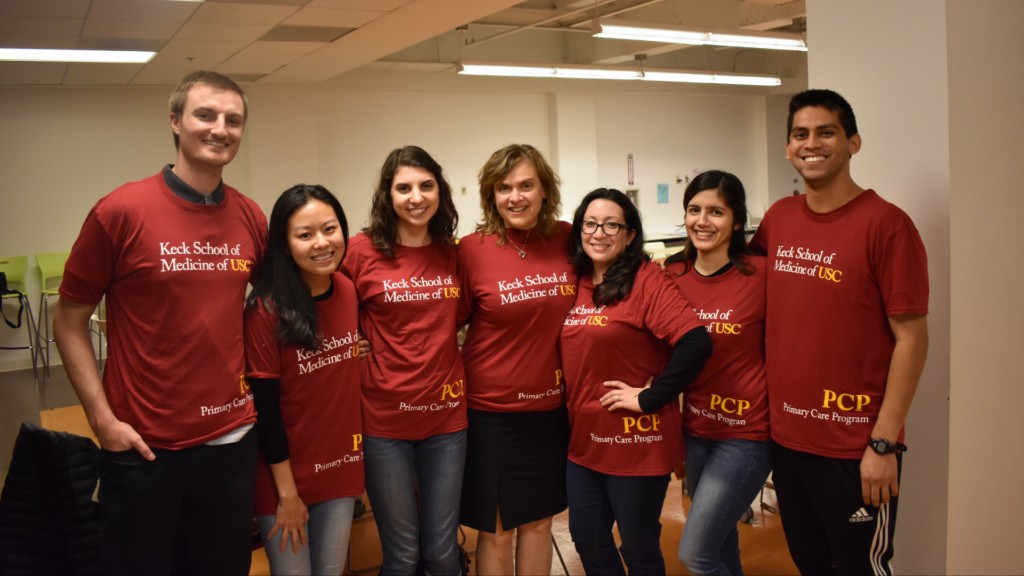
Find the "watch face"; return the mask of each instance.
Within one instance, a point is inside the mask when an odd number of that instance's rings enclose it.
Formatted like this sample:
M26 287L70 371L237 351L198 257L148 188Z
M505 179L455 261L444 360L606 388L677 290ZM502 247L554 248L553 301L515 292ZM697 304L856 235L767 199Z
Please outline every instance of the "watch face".
M892 451L892 447L890 443L884 439L873 439L869 442L872 448L877 454L884 455L889 453Z

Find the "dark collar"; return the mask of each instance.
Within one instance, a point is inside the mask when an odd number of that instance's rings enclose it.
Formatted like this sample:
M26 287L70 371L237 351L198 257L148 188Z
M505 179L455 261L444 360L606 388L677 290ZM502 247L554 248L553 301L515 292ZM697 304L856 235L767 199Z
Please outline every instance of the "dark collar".
M224 199L224 185L222 181L220 182L212 193L208 195L202 194L197 191L186 183L173 172L173 165L169 164L163 168L163 176L168 186L174 194L186 201L197 204L221 204Z

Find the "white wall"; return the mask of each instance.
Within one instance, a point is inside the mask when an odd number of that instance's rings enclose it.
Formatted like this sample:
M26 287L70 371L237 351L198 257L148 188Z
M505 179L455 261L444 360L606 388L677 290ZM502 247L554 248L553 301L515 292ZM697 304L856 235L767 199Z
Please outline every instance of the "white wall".
M764 162L768 152L764 146L764 96L686 96L650 95L638 96L612 93L598 95L597 104L598 176L602 185L619 188L636 187L639 192L639 202L648 236L679 232L683 220L682 197L686 185L697 174L710 169L728 170L738 176L751 196L767 197ZM657 184L668 184L668 203L658 204ZM628 186L627 154L632 154L634 166L634 186Z
M786 143L788 139L786 130L789 101L792 94L769 96L766 100L766 148L769 152L768 171L768 205L782 198L797 193L803 193L803 183L799 175L785 156ZM751 211L763 216L764 210L757 212L756 207L750 206Z
M430 152L444 167L455 194L462 234L471 232L479 218L478 169L493 151L511 142L529 142L544 152L562 177L563 213L568 219L582 195L598 186L625 187L625 153L634 152L641 207L650 231L669 230L681 221L681 186L674 178L712 167L735 171L749 187L752 207L766 204L763 91L740 88L725 94L703 87L621 87L614 83L468 79L446 75L359 72L320 87L249 86L250 116L240 154L226 169L225 181L253 197L268 213L281 190L300 182L324 184L341 198L353 231L364 225L380 164L394 147L416 143ZM171 88L60 87L40 88L0 87L0 175L0 228L4 236L0 256L70 249L88 209L102 196L123 182L147 177L175 158L166 102ZM0 370L28 367L28 353L0 351ZM24 335L1 327L0 344L20 345ZM656 205L656 183L670 184L669 204ZM38 298L38 272L33 263L28 275L33 302Z
M1018 496L1024 476L1024 421L1019 410L1024 401L1024 379L1021 375L1021 338L1017 328L1024 324L1024 302L1021 297L1024 274L1016 261L1017 228L1024 210L1024 164L1020 159L1020 128L1024 123L1021 95L1024 91L1024 39L1018 26L1024 19L1024 3L1014 0L947 1L949 96L952 260L950 272L952 293L951 326L952 339L948 549L946 567L949 574L1024 574L1024 560L1019 532L1024 506Z

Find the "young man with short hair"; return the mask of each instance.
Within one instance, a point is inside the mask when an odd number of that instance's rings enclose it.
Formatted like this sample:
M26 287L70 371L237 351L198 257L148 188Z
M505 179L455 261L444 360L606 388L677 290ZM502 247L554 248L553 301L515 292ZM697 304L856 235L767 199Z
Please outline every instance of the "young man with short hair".
M66 370L102 448L100 478L103 570L109 574L169 573L180 570L194 573L247 574L251 558L253 499L257 446L254 431L255 413L244 377L243 303L252 268L265 251L267 221L258 205L221 181L223 168L235 157L241 143L247 112L245 94L236 83L219 73L201 71L189 74L172 94L170 122L177 150L176 163L141 181L125 184L100 200L89 213L67 262L54 321L56 339ZM90 314L105 296L110 353L101 382L88 332Z
M913 222L902 210L852 181L849 162L862 146L852 108L839 94L829 90L809 90L792 97L788 118L787 157L805 181L805 194L777 201L767 212L751 244L768 255L766 352L774 457L773 478L789 549L800 572L807 574L836 573L890 574L904 437L904 425L925 361L928 344L927 322L928 280L925 249Z

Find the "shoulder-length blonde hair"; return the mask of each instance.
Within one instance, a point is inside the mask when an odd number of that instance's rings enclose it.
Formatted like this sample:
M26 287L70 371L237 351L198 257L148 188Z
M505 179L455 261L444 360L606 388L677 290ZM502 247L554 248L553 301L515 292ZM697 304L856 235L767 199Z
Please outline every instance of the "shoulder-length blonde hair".
M549 237L554 233L556 221L561 212L561 206L559 186L561 181L536 147L526 144L511 144L493 153L480 170L478 177L483 221L476 227L476 231L482 234L499 234L501 244L505 244L506 238L504 222L496 206L495 195L497 187L512 170L522 161L528 161L534 166L541 186L546 194L538 220L538 225L544 237Z

